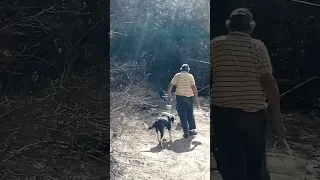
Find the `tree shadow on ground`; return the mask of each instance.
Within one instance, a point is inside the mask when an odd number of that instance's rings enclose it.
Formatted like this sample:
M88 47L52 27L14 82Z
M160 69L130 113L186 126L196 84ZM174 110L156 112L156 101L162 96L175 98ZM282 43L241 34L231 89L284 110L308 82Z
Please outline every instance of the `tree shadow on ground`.
M149 151L143 151L146 152L158 153L165 149L170 150L176 153L183 153L193 151L197 146L202 144L201 142L197 141L192 141L195 137L193 136L188 137L190 138L185 138L177 139L172 142L164 142L163 145L164 146L163 148L158 145L156 147L152 147Z

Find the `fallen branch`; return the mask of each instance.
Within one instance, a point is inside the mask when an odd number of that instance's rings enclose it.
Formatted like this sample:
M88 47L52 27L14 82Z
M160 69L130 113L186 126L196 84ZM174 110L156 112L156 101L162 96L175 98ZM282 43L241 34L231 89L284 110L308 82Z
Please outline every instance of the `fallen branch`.
M293 91L298 88L302 86L315 79L320 79L320 77L316 76L315 76L311 78L310 78L303 82L302 82L289 90L288 90L280 95L280 97L282 97Z
M194 59L188 58L188 60L194 61L207 64L210 64L210 62L203 61Z
M320 7L320 4L318 4L306 1L298 0L292 0L290 1L304 4L314 6Z

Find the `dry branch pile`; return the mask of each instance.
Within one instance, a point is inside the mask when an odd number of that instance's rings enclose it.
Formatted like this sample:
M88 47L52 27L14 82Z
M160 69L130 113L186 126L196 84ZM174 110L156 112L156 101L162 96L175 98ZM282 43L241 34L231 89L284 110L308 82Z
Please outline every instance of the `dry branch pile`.
M146 98L150 97L151 90L151 85L147 81L148 75L145 74L145 67L142 65L129 62L125 62L125 63L111 59L110 66L110 126L111 142L116 141L128 128L131 122L137 117L139 117L136 106L142 106L146 104ZM114 159L112 155L117 156L116 154L121 153L122 149L115 149L111 146L111 170L110 174L112 179L121 179L122 165L117 163L116 159Z
M110 69L110 119L111 131L117 131L123 128L123 124L120 123L118 118L123 119L123 117L131 114L135 109L135 105L145 104L145 99L148 95L151 89L151 85L147 83L147 78L148 76L143 73L144 68L135 64L125 63L120 64L111 60Z
M36 97L23 97L15 96L2 98L0 105L1 136L0 147L0 179L73 179L80 176L82 180L86 176L93 179L107 176L108 160L107 155L109 139L107 132L109 122L109 102L107 98L107 84L106 77L97 76L96 74L105 74L102 67L97 67L91 71L95 73L89 73L82 77L74 76L64 81L61 86L58 80L49 82L47 87Z
M31 1L13 0L0 1L0 37L2 41L0 45L0 150L0 179L12 180L25 179L96 179L107 178L109 165L108 156L109 136L108 132L109 118L108 74L106 66L108 41L100 37L107 37L108 22L107 1L103 0L90 1L78 0L51 0L45 1L39 0Z

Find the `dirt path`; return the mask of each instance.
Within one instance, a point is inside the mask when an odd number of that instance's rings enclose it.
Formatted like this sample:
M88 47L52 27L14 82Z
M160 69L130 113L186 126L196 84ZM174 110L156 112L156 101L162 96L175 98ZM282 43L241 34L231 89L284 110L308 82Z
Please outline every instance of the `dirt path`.
M151 179L158 180L193 180L197 179L202 180L210 180L210 132L209 105L208 101L202 100L202 111L196 111L195 116L197 124L198 135L187 139L182 138L182 131L175 128L172 132L173 143L165 142L163 148L158 147L155 130L148 130L142 125L143 123L151 125L153 119L162 112L168 112L162 102L153 99L150 104L158 104L159 108L144 110L137 113L133 113L130 119L123 118L124 129L117 134L121 134L116 140L111 143L111 151L115 158L122 166L122 175L115 178L121 180L147 180ZM315 168L320 166L319 161L308 161L300 157L298 152L293 151L298 158L291 162L289 156L285 160L274 157L268 157L268 168L271 174L271 180L315 180L319 178ZM218 180L222 180L221 176L216 172L211 172L211 179ZM278 154L286 154L286 149L283 147L278 149ZM177 117L174 127L180 122L175 110L170 111ZM268 152L270 152L272 145L268 145ZM164 137L168 139L167 132Z
M203 106L201 111L196 111L195 116L198 134L196 136L186 139L182 138L182 131L175 127L179 121L178 115L174 125L174 129L172 132L172 144L168 142L164 142L164 148L160 148L157 143L155 130L146 130L142 123L141 119L133 119L122 134L116 141L112 142L112 147L115 157L119 163L124 165L122 174L124 175L118 179L127 180L147 180L151 179L158 180L185 180L189 179L210 180L210 133L209 110L209 104ZM162 104L158 109L154 110L153 114L160 113L165 110ZM151 124L152 120L157 116L153 116L145 119L146 124ZM175 115L177 115L175 110L170 111ZM166 133L164 137L168 139L168 134Z

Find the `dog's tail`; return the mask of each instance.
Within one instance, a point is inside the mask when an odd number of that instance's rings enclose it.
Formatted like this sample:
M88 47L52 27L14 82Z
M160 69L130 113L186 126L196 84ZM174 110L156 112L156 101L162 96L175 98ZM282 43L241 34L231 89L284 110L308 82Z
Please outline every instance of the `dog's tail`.
M146 123L142 123L145 128L148 129L153 129L155 127L147 125Z
M155 123L153 123L153 125L148 127L149 130L153 129L154 127L155 129Z

